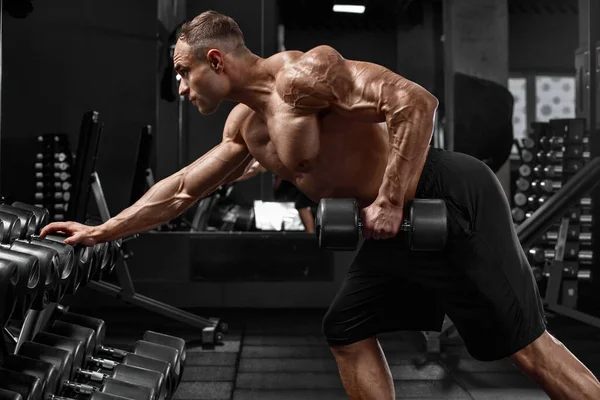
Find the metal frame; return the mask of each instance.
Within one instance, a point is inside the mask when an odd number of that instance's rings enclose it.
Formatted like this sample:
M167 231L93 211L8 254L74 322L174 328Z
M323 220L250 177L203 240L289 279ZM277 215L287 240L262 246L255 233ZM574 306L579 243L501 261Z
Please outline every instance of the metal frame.
M212 346L222 343L227 327L219 318L214 318L206 319L175 307L143 295L136 293L126 260L128 257L125 248L126 243L123 243L119 251L120 255L116 263L115 269L119 285L115 285L104 281L89 281L88 286L96 290L123 300L123 301L148 310L172 319L179 321L202 330L202 344L205 346ZM102 221L107 221L110 217L110 213L104 195L98 174L95 171L91 173L90 182L91 190L94 196Z

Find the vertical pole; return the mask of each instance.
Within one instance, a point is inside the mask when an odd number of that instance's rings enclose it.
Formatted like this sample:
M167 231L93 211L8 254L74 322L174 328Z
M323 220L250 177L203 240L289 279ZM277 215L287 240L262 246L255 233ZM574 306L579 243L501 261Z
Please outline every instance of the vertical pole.
M1 164L1 156L2 122L2 100L1 102L2 96L2 70L3 72L2 64L3 60L2 58L3 48L2 44L3 34L3 0L0 0L0 166ZM0 192L1 190L1 168L0 170Z

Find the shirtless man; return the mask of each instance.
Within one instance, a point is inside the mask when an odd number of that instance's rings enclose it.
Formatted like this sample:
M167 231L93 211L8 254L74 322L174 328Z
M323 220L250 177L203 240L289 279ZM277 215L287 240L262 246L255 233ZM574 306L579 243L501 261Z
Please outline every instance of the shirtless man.
M473 358L486 361L507 358L555 399L600 399L600 384L593 374L547 331L541 300L529 264L517 239L505 195L493 172L481 162L463 154L428 147L438 100L425 89L385 68L371 63L347 60L331 47L320 46L307 52L287 51L262 59L245 48L242 33L233 19L209 10L183 26L174 54L174 67L181 77L179 90L204 114L213 113L224 99L242 103L233 109L225 124L222 142L190 165L157 183L137 202L100 226L87 226L72 222L53 223L44 228L41 235L60 230L71 235L65 242L92 245L146 231L180 215L196 201L224 183L236 181L254 161L292 183L315 202L324 197L355 197L363 211L365 242L348 272L348 276L323 320L324 333L337 362L344 387L350 399L393 399L395 395L391 373L376 337L381 332L400 330L439 330L445 313L452 319ZM445 199L449 215L449 245L446 251L432 253L410 252L397 236L405 202L415 197Z

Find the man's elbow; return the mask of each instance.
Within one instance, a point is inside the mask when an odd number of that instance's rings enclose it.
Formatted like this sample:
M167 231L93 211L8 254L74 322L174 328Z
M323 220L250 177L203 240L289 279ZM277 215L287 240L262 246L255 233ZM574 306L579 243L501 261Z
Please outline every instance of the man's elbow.
M435 113L439 105L439 101L436 96L425 90L419 94L419 102L423 110L432 114L436 114Z

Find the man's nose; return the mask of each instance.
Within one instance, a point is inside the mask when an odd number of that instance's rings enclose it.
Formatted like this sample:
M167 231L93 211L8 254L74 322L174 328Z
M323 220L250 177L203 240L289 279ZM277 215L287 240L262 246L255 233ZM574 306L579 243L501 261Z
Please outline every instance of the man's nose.
M189 92L189 86L185 83L183 79L182 78L179 82L179 95L182 96L186 96Z

